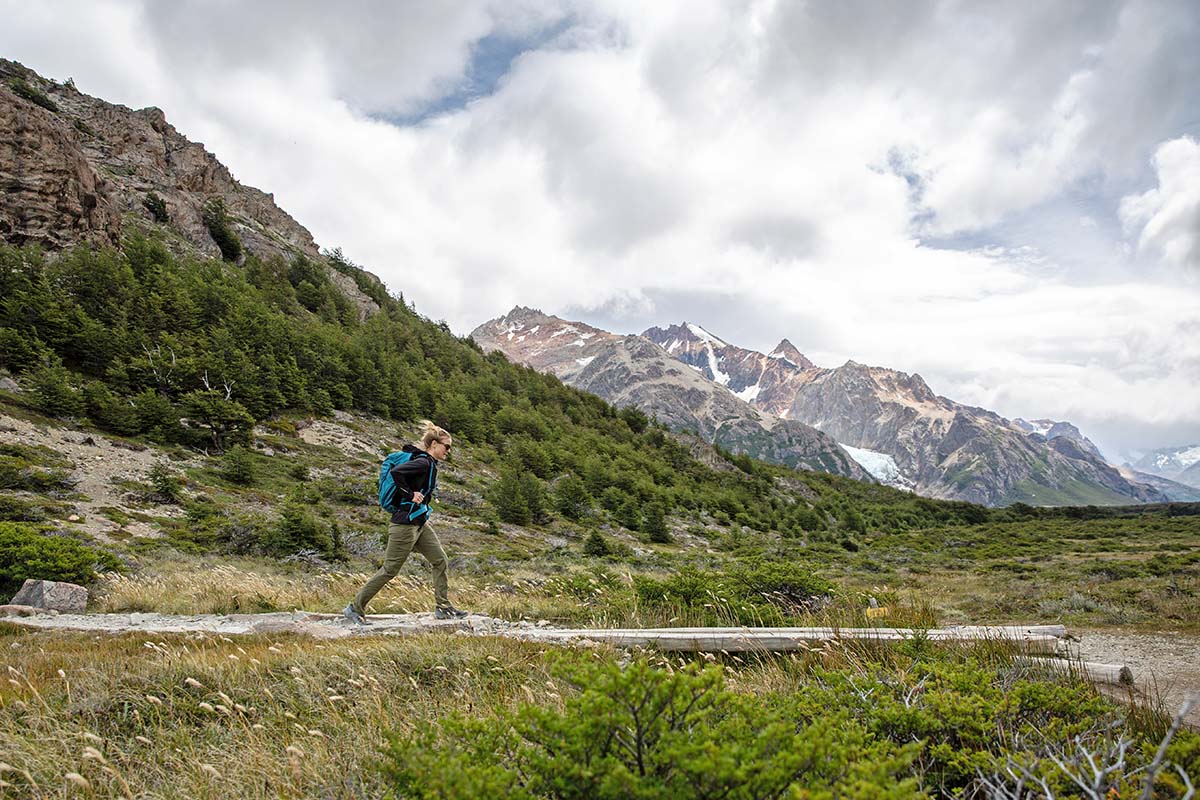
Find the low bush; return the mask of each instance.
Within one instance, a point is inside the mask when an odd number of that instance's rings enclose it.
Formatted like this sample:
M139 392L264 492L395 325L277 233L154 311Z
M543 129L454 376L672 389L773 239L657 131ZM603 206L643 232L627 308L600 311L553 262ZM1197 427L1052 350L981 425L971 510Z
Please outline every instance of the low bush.
M202 210L202 219L212 238L219 248L222 257L225 261L236 262L241 257L243 250L241 241L234 231L223 201L218 198L207 202Z
M0 594L10 596L16 592L26 579L64 581L84 585L91 583L100 571L119 571L122 567L121 562L112 554L85 546L71 539L44 535L42 527L12 522L0 522Z
M60 109L51 98L38 88L34 87L22 78L14 78L7 83L13 93L51 112L56 112Z
M481 719L456 714L439 723L420 724L412 741L391 735L382 767L398 797L608 798L748 798L794 796L857 796L870 786L891 788L872 797L920 797L916 779L905 775L920 745L875 740L863 726L837 712L812 721L796 720L782 704L762 704L759 699L727 690L719 667L661 670L643 659L623 667L611 661L575 664L560 673L578 692L564 699L561 711L529 704L513 712Z
M646 606L672 612L687 612L709 624L774 625L825 606L833 590L833 584L813 574L807 566L801 564L753 561L732 566L722 573L685 568L667 578L660 580L644 576L635 576L634 583L638 599Z

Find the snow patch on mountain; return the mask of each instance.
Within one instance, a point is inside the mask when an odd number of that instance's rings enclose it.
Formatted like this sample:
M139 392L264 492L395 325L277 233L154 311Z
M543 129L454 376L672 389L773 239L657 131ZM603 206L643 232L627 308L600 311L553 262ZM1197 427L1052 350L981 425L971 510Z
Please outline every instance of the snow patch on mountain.
M585 367L591 363L597 356L590 356L588 357L576 359L576 363L583 367Z
M566 325L556 330L553 334L549 335L552 339L565 334L572 333L578 333L579 329L573 325Z
M746 402L751 403L757 398L761 390L761 384L756 384L733 393L738 397Z
M685 326L696 336L710 345L714 345L718 347L728 347L726 343L699 326L689 323L685 323Z
M730 376L721 371L719 364L711 343L706 342L705 347L710 371L715 382L723 386L728 386L730 380Z
M1028 432L1035 433L1047 437L1049 432L1053 426L1052 422L1044 421L1026 421Z
M786 355L780 351L774 351L768 355L768 358L779 360L781 360L795 367L799 367L796 363Z
M1177 454L1176 458L1185 469L1189 468L1194 464L1200 461L1200 446L1192 446L1183 450Z
M853 459L869 473L883 484L907 491L912 491L911 482L906 479L892 456L867 449L853 447L843 443L839 442L839 446Z

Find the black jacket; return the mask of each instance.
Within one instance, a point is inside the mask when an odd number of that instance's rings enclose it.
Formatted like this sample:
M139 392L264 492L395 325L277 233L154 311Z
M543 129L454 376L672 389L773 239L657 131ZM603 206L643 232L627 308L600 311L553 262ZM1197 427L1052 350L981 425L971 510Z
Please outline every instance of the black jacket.
M437 461L425 451L413 445L405 445L402 450L413 454L408 461L392 468L391 473L396 485L396 502L412 502L414 492L420 491L424 494L423 504L428 505L435 491L437 482ZM415 509L410 505L403 505L391 516L392 524L415 525L425 524L429 516L428 512L411 520L407 517Z

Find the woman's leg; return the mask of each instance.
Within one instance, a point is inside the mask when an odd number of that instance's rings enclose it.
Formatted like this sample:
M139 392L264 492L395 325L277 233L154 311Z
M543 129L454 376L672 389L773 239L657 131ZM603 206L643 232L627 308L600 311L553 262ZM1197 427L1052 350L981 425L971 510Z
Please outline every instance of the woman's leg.
M432 567L435 602L437 608L444 608L449 607L448 593L447 558L436 533L432 526L427 522L417 529L415 543L412 548L425 557Z
M352 608L361 615L365 615L366 606L382 587L397 575L413 548L417 537L417 527L410 525L389 524L388 537L382 566L361 589L351 604Z

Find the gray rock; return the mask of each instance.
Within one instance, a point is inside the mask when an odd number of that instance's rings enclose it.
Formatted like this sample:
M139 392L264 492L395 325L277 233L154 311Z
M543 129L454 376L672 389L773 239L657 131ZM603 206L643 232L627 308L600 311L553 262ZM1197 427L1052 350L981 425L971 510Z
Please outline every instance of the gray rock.
M85 588L73 583L27 579L21 588L11 601L11 605L24 605L66 613L85 613L89 591Z
M6 377L0 377L0 390L17 393L22 391L16 381L9 377L5 376Z

